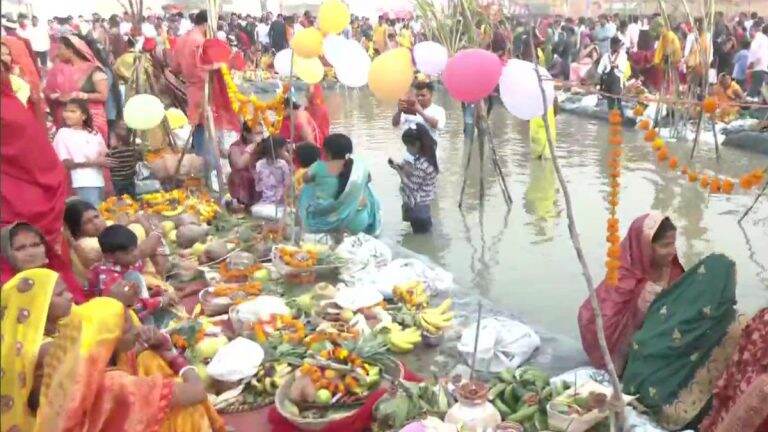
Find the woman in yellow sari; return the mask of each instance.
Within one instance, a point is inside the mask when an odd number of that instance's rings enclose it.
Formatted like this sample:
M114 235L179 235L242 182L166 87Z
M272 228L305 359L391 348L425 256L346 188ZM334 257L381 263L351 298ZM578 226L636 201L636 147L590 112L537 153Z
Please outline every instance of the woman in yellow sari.
M42 364L41 359L50 339L56 332L58 322L70 314L72 299L64 283L60 281L57 273L47 269L31 269L19 273L3 285L0 303L2 346L0 382L0 422L4 431L8 430L29 431L34 425L35 417L27 402L42 374Z
M142 353L138 356L136 369L127 371L131 367L112 367L115 363L119 365L126 361L114 361L140 346L153 345L146 328L139 328L134 323L135 319L118 300L100 296L76 308L67 323L63 325L46 358L35 431L42 432L75 431L92 432L194 432L225 431L224 424L207 403L207 395L195 369L173 361L174 371L158 367L163 361L156 355Z

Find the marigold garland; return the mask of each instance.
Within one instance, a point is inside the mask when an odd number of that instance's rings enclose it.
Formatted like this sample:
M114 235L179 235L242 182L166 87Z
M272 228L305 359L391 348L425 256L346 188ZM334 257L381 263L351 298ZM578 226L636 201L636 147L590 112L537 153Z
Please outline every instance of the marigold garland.
M607 221L607 235L606 240L609 245L607 252L606 271L606 283L610 286L614 286L618 283L621 251L619 231L619 220L617 216L617 209L619 202L621 163L623 137L622 136L623 130L621 126L622 120L621 113L617 110L612 110L609 115L609 121L611 124L608 141L613 148L610 153L608 162L610 181L610 189L608 201L609 205L609 217Z
M103 218L108 221L115 221L119 215L126 215L130 216L136 214L139 210L139 204L128 195L124 195L120 197L113 196L108 198L99 205L99 211L102 217Z
M742 189L747 191L760 184L765 180L768 168L756 169L742 175L737 179L705 174L684 165L680 168L679 173L687 178L690 183L698 183L701 188L712 194L732 194L737 184ZM644 138L656 153L657 162L666 162L669 169L675 171L679 165L679 158L671 154L666 143L659 135L658 130L653 128L649 119L642 119L637 124L637 128L645 131ZM702 111L708 114L714 113L717 109L717 101L711 98L706 98L701 105ZM644 107L638 105L633 112L640 117L644 112ZM609 138L612 144L616 139Z
M288 89L285 85L274 99L268 102L261 101L257 96L253 95L248 96L240 92L232 77L230 70L227 66L222 66L221 72L233 110L245 120L252 129L258 124L263 124L267 132L271 135L277 134L281 127L285 112L284 102ZM270 115L270 112L274 113L274 121Z

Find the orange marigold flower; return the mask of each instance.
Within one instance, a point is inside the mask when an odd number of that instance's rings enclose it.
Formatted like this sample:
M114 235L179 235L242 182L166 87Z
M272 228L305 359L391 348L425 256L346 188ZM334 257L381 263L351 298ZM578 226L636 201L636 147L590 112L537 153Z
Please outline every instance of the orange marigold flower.
M681 174L683 175L687 175L689 171L689 170L687 166L683 166L680 171Z
M715 112L717 110L718 106L718 102L716 98L712 97L709 97L705 98L701 105L702 109L705 113L711 114Z
M613 245L608 248L608 252L607 254L609 258L617 259L620 257L621 251L621 247L618 245Z
M665 143L663 139L659 138L655 138L651 143L652 147L655 151L658 151L665 147Z
M609 144L614 145L621 145L623 142L623 137L620 135L613 135L609 137Z
M619 226L619 222L618 218L612 217L607 220L607 225L610 227L617 227Z
M669 159L668 166L669 164L669 168L673 170L677 168L678 164L678 160L677 157L673 156L672 155Z
M608 118L609 122L614 125L623 123L622 122L622 117L619 111L617 110L612 110L609 115Z
M709 189L711 193L720 193L722 189L722 183L720 179L716 177L711 180L711 181L709 185Z
M609 132L611 135L615 135L622 134L623 132L623 127L620 125L609 125Z
M748 190L752 188L755 185L752 177L750 174L746 174L742 176L741 177L739 181L739 186L743 189Z
M606 261L606 267L609 269L618 269L620 266L620 261L615 259L610 259Z
M760 169L755 169L751 174L753 178L755 184L758 184L762 182L765 178L765 171Z
M645 112L645 107L642 105L639 104L634 108L633 113L634 115L639 117L640 116Z
M617 244L620 242L620 238L618 234L614 233L610 233L606 238L606 241L609 243L613 244Z
M651 121L648 119L644 119L639 122L638 121L637 127L638 129L647 131L651 129Z
M657 152L657 158L659 161L663 161L667 159L669 156L668 148L664 147Z
M688 181L692 183L697 181L698 179L698 175L695 171L691 170L689 170L687 174L688 178Z
M726 194L731 194L733 190L735 185L733 180L729 178L725 178L723 181L722 188L722 192Z
M700 178L699 183L702 188L706 188L709 186L710 180L708 176L706 175L701 175Z
M653 129L649 129L645 134L643 139L647 142L652 142L657 138L658 134L657 130Z
M611 153L611 157L616 159L620 158L623 154L623 150L621 148L617 147L618 148L614 148Z

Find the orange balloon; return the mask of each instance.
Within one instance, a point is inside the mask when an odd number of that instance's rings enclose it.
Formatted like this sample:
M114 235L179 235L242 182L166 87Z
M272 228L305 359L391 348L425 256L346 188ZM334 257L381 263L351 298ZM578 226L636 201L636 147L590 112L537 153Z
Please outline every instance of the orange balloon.
M403 47L387 51L373 60L369 73L369 88L379 100L386 102L396 102L401 98L406 95L410 88L414 77L414 70L411 58L411 54L409 50Z

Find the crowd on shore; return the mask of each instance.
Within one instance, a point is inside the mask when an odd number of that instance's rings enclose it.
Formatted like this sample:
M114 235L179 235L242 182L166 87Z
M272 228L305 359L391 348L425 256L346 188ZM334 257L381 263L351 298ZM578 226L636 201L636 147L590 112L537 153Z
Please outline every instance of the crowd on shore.
M146 158L134 145L122 114L136 68L145 67L165 100L182 99L192 149L207 164L211 157L202 104L206 76L221 65L206 61L208 14L203 11L134 18L129 16L59 18L43 23L33 15L2 18L2 262L2 388L0 395L3 431L227 430L209 401L198 374L158 328L141 322L149 314L179 302L164 280L169 270L169 252L163 227L150 215L129 216L107 227L99 207L109 195L136 197L136 166ZM597 289L611 360L622 377L626 392L635 395L670 431L693 427L709 432L758 432L768 428L768 311L764 308L748 322L735 308L736 263L716 253L685 269L677 257L675 225L670 218L652 212L634 220L615 257L620 262L618 283L603 282ZM601 16L598 20L545 17L533 22L524 17L508 17L477 31L486 48L503 58L539 59L556 79L597 86L617 97L630 82L663 92L671 86L708 79L710 67L720 75L712 93L731 104L759 95L768 77L768 24L756 14L742 14L728 21L718 12L711 39L699 20L666 28L660 16L639 17ZM210 99L217 129L235 132L236 138L222 148L228 163L229 210L264 214L294 206L307 233L379 234L382 214L366 165L355 157L354 144L346 134L330 132L330 118L320 85L313 85L303 101L293 93L286 98L287 115L274 135L241 121L222 86ZM446 111L432 102L433 84L420 78L394 110L392 126L402 128L403 160L388 162L401 181L402 217L416 233L428 233L432 226L430 208L438 182L437 136L445 125ZM308 12L300 16L231 14L220 19L215 37L233 50L230 67L270 71L274 53L288 47L297 30L314 25L315 18ZM395 47L411 48L427 38L426 26L419 18L381 18L376 22L354 16L343 36L360 41L372 57ZM606 367L597 339L595 311L587 300L578 311L583 346L594 367ZM158 279L153 292L143 292L127 278L130 272ZM139 52L152 60L148 66L132 61Z

